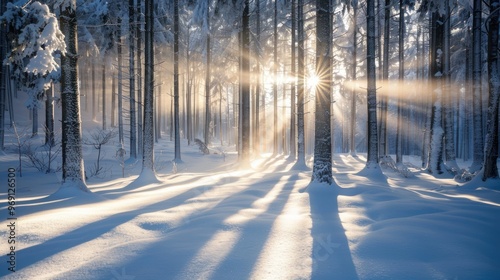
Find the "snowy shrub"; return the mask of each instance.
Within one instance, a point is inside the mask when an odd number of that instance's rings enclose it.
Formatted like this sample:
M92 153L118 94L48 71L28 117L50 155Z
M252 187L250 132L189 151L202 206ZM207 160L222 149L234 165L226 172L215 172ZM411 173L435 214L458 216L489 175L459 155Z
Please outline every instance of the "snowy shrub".
M26 166L36 168L39 172L50 173L57 172L61 170L61 166L59 165L54 168L54 162L59 156L61 152L61 145L56 145L52 146L48 145L35 146L32 141L25 141L21 147L21 151L22 155L26 162Z
M210 152L208 148L203 141L197 138L195 139L194 140L195 144L199 147L200 151L205 155L211 154L210 153Z
M96 161L93 166L89 168L89 174L86 175L91 177L100 175L109 168L104 169L100 164L102 146L108 143L112 138L116 136L116 131L110 130L96 129L96 130L89 132L88 135L83 138L83 144L92 146L98 150L98 153Z

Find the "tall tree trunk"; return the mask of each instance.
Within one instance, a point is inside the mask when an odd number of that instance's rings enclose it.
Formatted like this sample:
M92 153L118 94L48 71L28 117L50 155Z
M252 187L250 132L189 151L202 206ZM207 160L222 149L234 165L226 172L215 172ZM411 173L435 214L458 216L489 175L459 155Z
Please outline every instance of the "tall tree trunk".
M274 30L273 35L273 59L274 57L273 68L274 77L273 86L273 155L279 155L278 124L278 83L277 79L278 75L278 32L277 33L278 18L277 20L278 15L277 0L274 0L274 16L273 23L274 21L273 30Z
M382 76L383 82L385 87L389 87L389 58L390 50L389 52L390 34L390 25L391 11L392 5L391 0L385 0L384 26L383 63L382 72ZM388 94L384 94L381 98L380 105L380 113L381 117L380 124L380 156L384 158L388 156L389 153L388 148L388 134L387 130L388 116L388 103L389 101Z
M106 59L106 55L105 55L101 58L103 59L102 66L102 112L102 129L105 130L106 130L107 126L106 119Z
M142 174L146 173L150 173L154 174L154 121L153 123L154 115L154 47L153 43L154 33L154 20L153 16L154 2L153 0L145 0L145 73L144 90L145 88L144 97L144 125L143 146L143 161Z
M186 48L186 65L187 79L186 84L187 82L186 91L186 115L187 119L186 121L186 125L188 145L191 145L194 139L193 134L193 127L192 104L192 89L193 83L191 75L191 69L190 46L190 37L189 28L185 28L187 29Z
M70 0L67 6L61 12L60 22L62 32L65 36L65 41L67 49L65 54L61 56L61 90L62 122L62 163L62 169L63 187L75 187L85 192L89 192L85 182L84 169L84 164L82 150L82 141L79 92L78 81L78 61L76 0Z
M117 97L118 115L118 139L120 143L124 143L123 115L123 70L122 47L122 34L121 30L122 26L122 22L120 17L118 17L117 36L117 57L118 65L117 69L118 73L118 93Z
M332 23L330 19L330 0L316 0L316 75L319 81L316 87L315 108L315 137L314 158L312 178L313 182L333 184L332 171L331 134L331 43Z
M400 5L399 16L399 45L398 49L399 69L398 97L397 116L396 146L396 164L403 164L403 153L402 149L403 133L403 118L402 114L403 108L403 100L402 102L404 86L403 88L404 80L405 65L404 60L404 49L405 27L405 22L404 24L405 17L404 4L404 0L400 0L399 7Z
M376 40L375 31L375 25L374 0L367 0L367 79L368 77L367 86L367 98L368 120L368 132L367 136L368 144L366 168L378 168L378 152L379 146L377 132L377 112L376 89L376 78L375 55L376 46L375 45Z
M128 39L129 47L129 88L130 92L129 94L130 98L129 103L130 139L130 151L129 153L131 158L137 158L136 123L136 113L135 90L135 32L134 23L135 19L134 12L135 14L134 0L129 0L129 40Z
M138 51L136 52L137 60L137 99L138 103L137 110L137 140L138 154L142 156L143 150L143 118L144 106L142 94L142 79L143 75L142 70L141 50L142 42L141 18L141 2L136 0L136 33L135 31L136 39L136 44Z
M444 45L443 39L444 33L444 17L438 14L438 12L432 12L431 56L432 54L430 69L431 77L434 91L433 95L431 121L430 133L431 135L427 170L432 174L443 174L443 143L444 131L442 127L442 86L443 64L443 57L442 52Z
M296 129L296 88L297 84L296 63L296 12L297 0L292 0L291 9L291 65L291 74L292 78L290 96L290 107L291 105L290 114L290 159L295 160L297 152Z
M7 82L8 78L7 71L7 66L2 63L0 66L0 150L4 151L5 129L5 125L6 115L5 111L7 102ZM7 49L7 34L6 25L2 24L0 26L0 57L4 58L6 55ZM3 15L6 9L6 0L0 0L0 14Z
M93 121L96 121L97 120L96 115L97 117L96 107L97 109L96 102L97 104L96 85L96 78L95 76L96 68L94 59L92 59L91 74L91 80L92 100L92 117ZM87 95L88 94L84 95L87 96Z
M444 0L445 10L444 34L443 49L443 82L445 82L443 95L444 103L444 128L445 134L444 138L446 167L450 171L454 173L458 172L459 167L456 161L455 143L454 134L454 116L452 92L450 88L451 84L451 64L450 60L451 54L450 55L451 46L450 42L451 38L451 16L449 4L449 0Z
M498 51L499 29L499 13L500 5L499 0L489 0L490 16L488 25L488 70L489 92L488 118L487 125L487 132L485 146L485 150L484 171L482 179L484 182L488 179L499 178L498 168L497 166L499 139L499 121L500 77L498 71Z
M210 144L210 133L211 109L210 111L211 101L210 91L211 85L211 46L210 39L211 41L210 26L210 10L208 4L207 6L206 16L207 26L206 51L206 67L205 90L205 122L204 141L207 146Z
M116 80L115 71L112 71L111 80L112 78L112 89L111 93L112 97L111 104L111 127L116 127L116 85Z
M472 46L473 50L472 63L473 95L473 124L472 128L473 132L473 162L470 168L469 167L470 172L475 172L483 168L484 152L483 116L482 95L482 49L482 0L474 0L473 7L473 39Z
M182 161L181 156L180 138L179 115L179 6L179 0L174 0L174 128L175 132L174 139L175 137L174 146L174 161L178 163Z
M305 101L304 93L305 79L305 47L304 40L305 42L304 31L304 14L303 10L304 6L304 0L298 0L297 13L297 44L298 42L297 55L298 63L297 65L298 69L297 75L298 79L297 88L297 167L305 166L305 126L304 117L305 109L304 111Z
M32 137L34 137L38 135L38 101L37 104L31 109L32 115Z
M45 111L45 144L52 147L55 144L54 127L54 86L52 83L51 86L46 92Z
M357 2L353 4L353 38L352 61L351 79L352 83L351 100L351 104L350 127L351 127L350 134L350 143L349 147L351 156L356 156L356 146L355 142L356 128L356 105L357 95L356 97L357 89L355 84L357 77L357 35L358 31L357 22L358 10L358 6Z
M256 7L255 8L256 31L255 32L255 61L256 65L255 78L255 101L254 99L255 107L254 123L253 136L253 149L255 154L259 156L261 149L261 139L262 135L260 133L260 117L261 113L260 108L261 82L261 33L261 29L260 4L260 0L256 0L255 3Z
M241 56L241 74L242 80L240 81L241 85L241 98L242 109L241 113L242 125L242 146L241 163L245 166L249 166L250 162L250 142L251 138L250 131L250 65L249 57L250 53L250 35L249 20L250 16L249 7L249 0L245 0L244 4L242 20L242 36L241 45L242 49Z

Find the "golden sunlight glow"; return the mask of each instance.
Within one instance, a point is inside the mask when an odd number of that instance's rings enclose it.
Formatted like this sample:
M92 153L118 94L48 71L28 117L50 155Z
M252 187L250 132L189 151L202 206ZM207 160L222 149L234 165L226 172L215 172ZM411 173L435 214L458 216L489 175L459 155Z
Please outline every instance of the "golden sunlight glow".
M307 84L310 89L312 89L316 88L320 81L319 77L316 75L312 75L307 78Z

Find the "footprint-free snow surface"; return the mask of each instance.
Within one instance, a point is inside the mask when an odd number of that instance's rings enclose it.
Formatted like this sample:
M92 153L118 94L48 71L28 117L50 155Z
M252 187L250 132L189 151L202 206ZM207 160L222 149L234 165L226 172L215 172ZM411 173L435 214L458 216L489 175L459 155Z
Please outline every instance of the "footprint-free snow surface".
M22 177L17 176L15 235L15 272L9 271L8 255L10 251L6 186L8 168L16 165L16 156L4 155L0 157L1 183L0 275L2 279L500 279L500 194L497 181L484 186L479 182L462 186L450 179L436 178L409 164L413 176L406 178L386 168L379 172L358 172L364 168L364 156L334 155L334 185L310 184L311 170L297 167L285 157L263 157L252 162L252 167L247 169L238 168L236 155L202 155L192 147L185 147L183 162L173 168L166 163L158 173L158 182L139 177L140 162L133 168L126 170L126 178L121 178L121 169L116 162L102 162L111 166L103 178L89 178L90 194L71 189L59 190L58 174L44 174L26 168ZM158 154L157 164L161 163L162 155Z

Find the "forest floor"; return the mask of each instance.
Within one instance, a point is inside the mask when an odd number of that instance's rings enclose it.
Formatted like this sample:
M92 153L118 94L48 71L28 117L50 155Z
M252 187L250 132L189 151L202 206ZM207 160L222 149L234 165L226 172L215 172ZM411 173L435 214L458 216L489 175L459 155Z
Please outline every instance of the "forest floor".
M253 161L250 169L238 169L236 153L229 151L202 155L196 147L184 145L182 149L183 162L173 167L173 143L162 139L155 148L159 183L145 184L136 179L141 169L141 161L127 160L122 178L122 169L113 143L104 146L102 165L104 171L98 176L90 177L87 182L92 193L87 194L76 191L59 191L61 172L46 174L25 166L20 177L16 172L15 214L9 217L7 197L7 169L18 168L18 157L12 145L0 157L1 183L0 199L0 278L5 279L498 279L500 272L500 189L485 188L479 183L463 186L448 178L436 178L421 170L417 158L405 157L405 163L414 176L406 178L389 169L383 169L383 176L357 173L364 168L365 159L362 153L356 157L340 153L334 156L334 186L310 184L311 171L294 168L294 163L284 157L263 156ZM84 146L85 166L92 166L98 156L92 146Z

